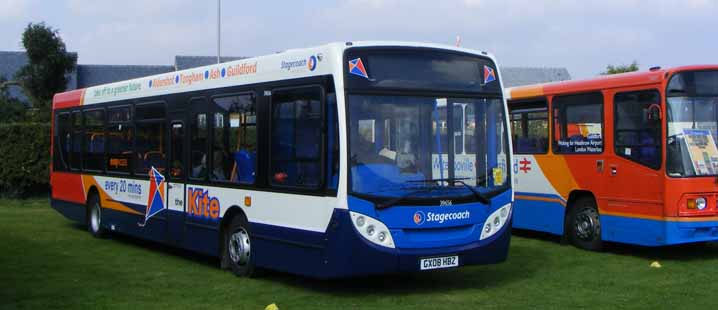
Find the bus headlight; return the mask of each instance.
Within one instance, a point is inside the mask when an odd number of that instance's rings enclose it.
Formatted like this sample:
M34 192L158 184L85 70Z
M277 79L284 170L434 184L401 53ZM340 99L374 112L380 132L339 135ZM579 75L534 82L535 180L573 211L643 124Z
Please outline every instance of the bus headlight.
M703 210L705 209L707 204L706 203L706 199L702 197L698 198L697 198L695 202L697 210Z
M355 227L361 236L375 244L385 247L391 248L395 248L392 236L387 226L378 220L368 216L350 211L350 216Z
M509 221L510 216L511 212L511 204L506 204L492 213L488 216L483 229L481 233L480 240L483 240L490 237L494 235L506 225Z

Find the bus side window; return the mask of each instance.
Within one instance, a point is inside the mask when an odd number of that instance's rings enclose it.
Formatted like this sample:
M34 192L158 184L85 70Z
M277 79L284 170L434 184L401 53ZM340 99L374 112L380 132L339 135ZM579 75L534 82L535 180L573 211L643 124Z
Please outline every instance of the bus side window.
M71 121L69 113L59 113L56 119L55 126L55 132L56 134L54 144L53 165L54 171L65 171L69 169L69 155L71 147Z
M257 148L256 113L255 98L254 94L243 94L212 99L215 111L213 125L213 157L211 178L214 180L245 184L251 184L255 183Z
M190 133L191 137L190 146L191 150L190 159L190 165L191 169L190 178L195 179L206 179L209 170L207 161L208 137L207 113L195 113L190 123ZM204 103L204 100L199 100L194 104Z
M270 174L271 184L276 186L318 189L322 182L322 126L321 101L322 89L317 86L272 91L271 118L271 147Z
M108 124L107 151L108 155L107 162L107 171L112 172L129 173L132 161L133 155L132 141L133 137L133 129L131 124L130 107L121 107L119 108L112 108L108 110Z
M85 122L84 125L85 134L84 149L84 156L83 161L85 169L95 171L104 171L105 135L105 110L90 110L83 112Z
M164 103L159 102L147 104L137 105L135 108L136 139L134 151L136 160L135 173L146 176L152 167L161 173L165 173L166 156L165 155L165 141L166 133L165 112Z
M660 95L658 91L654 90L617 93L614 98L615 123L614 144L614 150L617 155L652 168L657 170L660 166L661 160L661 124L660 119L649 119L649 111L651 107L660 104Z
M72 133L70 141L70 166L71 170L81 170L82 156L83 126L82 115L80 111L76 111L72 113Z
M338 118L336 102L336 93L327 93L327 111L328 135L327 139L328 143L327 151L328 149L327 172L327 189L336 190L338 185L339 171L339 143L338 122Z
M511 121L513 149L516 154L546 154L548 151L548 114L546 101L543 99L536 101L514 103L510 104L511 108Z
M553 99L554 117L554 131L553 152L560 154L594 154L603 152L603 97L601 93L588 93L575 95L558 96Z

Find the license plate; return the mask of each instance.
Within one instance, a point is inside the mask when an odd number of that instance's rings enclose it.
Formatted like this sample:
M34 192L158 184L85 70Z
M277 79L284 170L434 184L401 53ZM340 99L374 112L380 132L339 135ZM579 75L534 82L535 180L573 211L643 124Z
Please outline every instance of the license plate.
M423 270L439 269L446 268L455 267L459 266L459 261L458 256L448 256L444 257L440 257L426 258L420 259L420 269Z

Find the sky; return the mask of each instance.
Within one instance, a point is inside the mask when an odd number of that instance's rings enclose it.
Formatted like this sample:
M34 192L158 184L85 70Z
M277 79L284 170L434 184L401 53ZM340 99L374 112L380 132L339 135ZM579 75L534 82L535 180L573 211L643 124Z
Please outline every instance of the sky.
M608 64L628 64L636 60L643 71L654 66L665 67L690 64L718 63L718 0L576 0L423 0L251 1L223 0L222 5L222 56L251 56L269 54L288 49L314 46L334 41L391 40L455 44L458 35L461 39L461 46L491 52L502 66L553 67L566 67L574 78L587 78L600 74ZM0 50L22 50L21 33L28 23L43 22L58 30L69 50L79 52L79 64L173 64L175 55L216 55L216 0L163 0L0 0Z

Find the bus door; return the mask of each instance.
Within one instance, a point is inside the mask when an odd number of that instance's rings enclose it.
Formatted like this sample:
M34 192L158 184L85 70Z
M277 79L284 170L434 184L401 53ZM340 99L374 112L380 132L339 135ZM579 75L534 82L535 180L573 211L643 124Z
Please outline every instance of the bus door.
M184 228L185 200L185 186L187 174L185 153L186 143L186 131L184 119L184 111L177 112L171 112L168 118L170 131L168 164L169 168L167 187L167 193L168 225L167 240L172 244L179 245L183 242Z
M660 170L662 160L661 155L662 148L661 127L665 120L661 120L660 103L660 96L658 90L618 91L613 97L613 116L614 156L608 156L606 166L608 181L607 191L605 196L607 200L606 210L610 212L633 213L662 216L662 207L663 187L662 178L663 174Z

